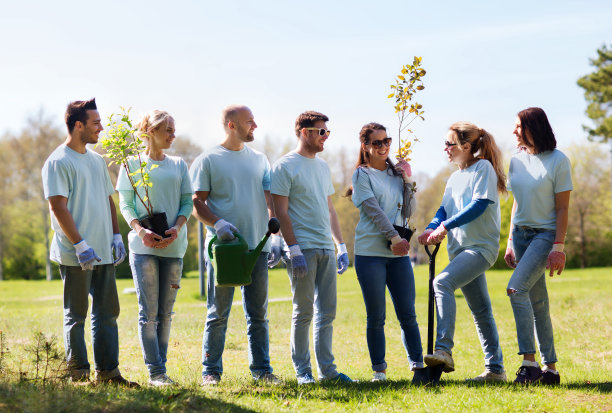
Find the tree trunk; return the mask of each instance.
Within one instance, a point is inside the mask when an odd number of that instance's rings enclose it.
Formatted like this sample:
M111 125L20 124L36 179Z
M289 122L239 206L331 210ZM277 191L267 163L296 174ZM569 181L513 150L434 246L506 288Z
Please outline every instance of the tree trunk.
M581 255L581 268L585 268L587 264L586 247L585 220L585 214L584 212L579 210L580 233Z
M49 232L50 228L49 221L49 212L47 208L43 206L42 210L43 218L43 225L45 248L45 258L46 280L50 281L53 279L51 262L50 259L50 255Z
M3 255L2 248L0 245L0 281L3 281ZM0 347L0 351L2 350Z

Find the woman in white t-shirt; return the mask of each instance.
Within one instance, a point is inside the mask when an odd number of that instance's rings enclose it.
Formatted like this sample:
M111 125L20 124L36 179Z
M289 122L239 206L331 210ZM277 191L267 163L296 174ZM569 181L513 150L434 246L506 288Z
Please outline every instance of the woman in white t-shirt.
M180 157L170 156L164 153L171 145L175 138L175 121L167 112L154 110L143 117L138 127L138 133L142 134L147 149L137 157L130 158L128 162L131 174L140 170L140 161L146 161L152 186L145 192L142 186L138 187L138 194L133 190L127 170L122 167L117 182L117 189L119 193L121 213L132 229L128 235L130 255L130 264L138 298L139 310L138 330L145 363L149 372L149 384L153 386L166 386L174 383L166 373L166 361L173 309L182 276L183 257L187 247L187 229L185 225L192 211L192 189L186 164ZM154 213L165 213L170 228L163 234L156 233L141 224L141 219L150 215L142 202L148 194ZM140 174L130 177L135 181L140 180Z
M433 281L438 315L437 334L434 354L425 355L425 363L430 366L441 365L445 373L455 371L452 353L456 314L455 290L460 287L472 313L485 357L485 371L472 380L477 382L496 381L506 381L503 358L486 282L485 272L494 264L498 255L500 231L500 209L498 192L506 192L505 178L500 152L491 134L475 125L467 122L457 122L451 126L445 141L445 148L449 161L457 165L460 169L453 173L447 182L441 205L432 221L418 239L421 244L429 245L440 243L448 233L448 251L450 263Z
M394 167L389 158L391 138L387 136L386 129L378 123L367 123L360 131L360 154L352 179L352 188L347 193L360 212L360 218L355 231L355 268L364 298L367 316L367 325L366 334L373 372L373 381L386 381L385 340L384 326L386 315L385 289L389 291L402 332L402 339L411 368L414 372L413 383L418 384L425 383L427 379L424 368L420 334L416 318L415 303L415 287L414 276L409 255L409 241L400 236L393 224L401 224L412 214L412 186L407 182L409 177L409 165L402 160L398 168Z
M534 107L518 112L514 132L517 138L518 151L511 159L509 174L509 188L514 196L508 245L504 258L509 266L515 269L506 289L514 311L519 349L519 355L523 355L523 360L514 383L521 384L539 383L553 385L560 383L560 376L556 368L556 357L546 284L545 268L549 270L549 275L561 274L565 265L564 243L568 222L568 207L572 186L570 162L564 154L556 149L556 139L545 113L541 108ZM542 371L535 359L534 327L542 362L545 366Z

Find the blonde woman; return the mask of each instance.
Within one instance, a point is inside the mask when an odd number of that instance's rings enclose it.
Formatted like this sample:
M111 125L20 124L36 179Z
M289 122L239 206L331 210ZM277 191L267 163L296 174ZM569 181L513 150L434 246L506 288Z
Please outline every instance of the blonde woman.
M430 366L442 365L444 373L455 371L452 353L456 316L455 290L460 288L472 312L485 358L485 371L472 380L480 382L491 381L506 381L503 358L484 273L495 263L498 255L500 232L500 209L498 192L505 192L506 188L500 152L491 134L475 125L467 122L457 122L451 126L445 141L445 150L449 161L460 167L448 180L440 208L427 228L418 238L421 244L429 245L438 243L448 234L448 251L450 263L433 281L438 315L437 334L434 354L425 355L425 363Z
M150 172L150 179L153 185L148 190L148 195L155 213L165 212L170 228L163 234L157 234L141 225L139 220L147 216L147 211L136 195L130 183L126 170L122 167L117 183L120 199L120 211L132 229L128 236L130 255L130 264L138 298L139 308L139 320L138 329L145 363L149 372L149 384L153 386L171 385L173 382L166 373L166 360L173 306L180 286L183 259L187 246L187 231L185 225L192 210L192 190L186 163L179 157L169 156L164 153L171 145L175 138L175 121L167 112L155 110L143 116L138 128L146 144L146 149L140 158L149 165L157 165ZM129 170L133 172L139 170L138 157L129 160ZM139 195L144 199L144 191Z

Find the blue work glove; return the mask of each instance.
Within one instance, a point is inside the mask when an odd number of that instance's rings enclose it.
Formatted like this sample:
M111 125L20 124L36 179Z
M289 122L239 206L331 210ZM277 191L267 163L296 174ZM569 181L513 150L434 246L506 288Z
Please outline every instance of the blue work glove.
M87 271L93 270L95 260L96 261L100 262L101 258L96 254L93 248L89 247L85 240L83 240L78 243L74 245L76 252L77 258L82 270Z
M275 267L279 262L281 258L282 254L283 240L279 235L271 235L271 250L269 255L267 264L269 268Z
M305 258L298 244L293 244L295 245L289 246L290 264L291 268L291 272L293 279L304 278L307 274L307 266Z
M118 233L113 235L113 240L111 246L111 251L114 253L115 261L113 261L113 265L116 266L123 262L127 254L125 248L121 234Z
M218 238L223 241L230 241L235 239L234 232L238 232L238 230L235 226L228 222L220 218L214 225L215 232Z
M345 243L340 243L342 244L337 244L338 253L337 254L337 262L338 274L342 274L347 270L349 265L349 261L347 249Z

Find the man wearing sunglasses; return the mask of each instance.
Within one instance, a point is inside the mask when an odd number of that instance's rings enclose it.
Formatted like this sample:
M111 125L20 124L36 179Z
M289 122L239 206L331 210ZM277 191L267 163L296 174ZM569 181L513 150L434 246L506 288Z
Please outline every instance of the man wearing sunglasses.
M310 362L309 341L309 327L314 315L315 322L313 332L319 380L353 382L349 377L337 371L332 350L333 321L336 314L336 265L338 274L342 274L348 268L348 256L339 225L338 218L330 197L334 193L329 166L316 155L324 150L324 145L330 134L326 124L328 117L318 112L309 111L299 115L295 123L295 131L298 138L297 148L277 161L272 168L271 192L277 217L280 221L282 234L289 247L289 262L287 266L293 295L293 310L291 334L292 358L299 385L315 383ZM338 248L338 255L334 258L334 240Z

